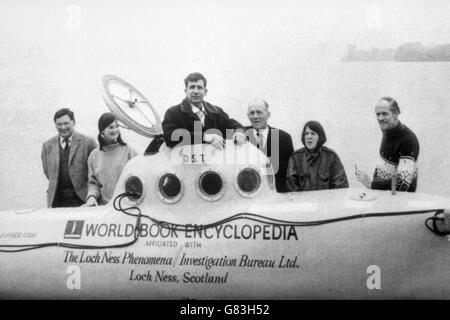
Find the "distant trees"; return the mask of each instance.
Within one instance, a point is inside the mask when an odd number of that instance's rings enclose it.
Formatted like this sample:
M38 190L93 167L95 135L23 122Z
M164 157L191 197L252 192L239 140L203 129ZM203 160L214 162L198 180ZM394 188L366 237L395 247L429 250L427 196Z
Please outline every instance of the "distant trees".
M397 49L385 49L373 48L369 50L357 50L356 45L348 44L347 49L347 54L341 59L344 61L450 61L450 44L438 45L439 46L425 47L421 42L411 42L399 46Z
M420 42L410 42L412 43L407 43L402 45L398 47L395 53L394 60L399 61L422 61L426 60L426 47L421 44Z

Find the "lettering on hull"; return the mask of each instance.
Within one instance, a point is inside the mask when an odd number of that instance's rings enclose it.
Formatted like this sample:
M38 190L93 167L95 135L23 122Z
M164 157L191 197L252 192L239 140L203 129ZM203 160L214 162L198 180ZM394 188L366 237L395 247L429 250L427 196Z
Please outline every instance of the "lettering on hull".
M184 231L175 230L155 224L141 224L138 246L125 248L124 251L115 249L109 250L96 250L68 249L64 251L63 262L72 265L89 265L89 271L93 268L101 268L101 265L116 265L117 271L113 271L114 277L120 277L124 280L139 285L161 284L166 285L177 284L190 285L222 285L238 281L242 274L242 270L257 270L275 272L275 270L300 269L300 257L277 254L268 257L263 254L256 255L245 251L245 246L238 250L232 249L229 254L219 254L213 248L215 241L234 241L238 243L245 241L298 241L298 236L296 228L292 226L281 226L266 224L227 223L203 230L200 226L192 225ZM87 223L83 220L71 220L66 225L65 236L74 239L125 238L134 236L135 224L113 224L101 223L93 224ZM131 268L123 267L125 264Z
M224 284L232 281L234 272L239 269L243 269L247 270L252 269L256 270L267 269L296 269L300 268L300 258L297 256L289 256L281 255L278 259L252 256L248 254L241 254L237 256L203 256L191 255L185 252L172 252L174 256L164 255L141 255L131 251L126 251L119 254L112 251L66 250L64 254L64 263L73 265L78 264L100 265L104 264L127 265L133 266L131 270L127 268L118 269L118 273L123 271L128 281L139 283L158 283L171 284L175 283L194 284Z
M202 229L202 225L191 225L184 231L175 230L170 228L164 227L158 224L141 224L139 235L142 238L147 238L176 239L180 238L201 240L202 239L220 239L243 240L298 240L297 232L294 226L282 226L266 224L225 224L216 226L212 228ZM130 237L134 236L135 225L131 224L104 224L86 224L84 230L84 236L88 238L99 238L110 237L117 238ZM69 221L66 226L66 230L65 237L69 237L73 239L81 239L82 222L73 221ZM158 242L148 242L149 244L159 246L174 246L173 240L158 240Z

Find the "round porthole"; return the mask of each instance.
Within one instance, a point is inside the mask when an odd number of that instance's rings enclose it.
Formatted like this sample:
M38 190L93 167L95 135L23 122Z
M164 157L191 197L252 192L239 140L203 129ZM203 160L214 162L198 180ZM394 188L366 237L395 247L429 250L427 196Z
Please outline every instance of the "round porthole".
M225 191L225 184L224 180L220 174L214 171L205 171L199 176L197 186L198 194L204 199L210 201L215 201L219 199L224 195Z
M181 199L184 193L184 188L183 184L179 178L173 173L165 173L159 178L158 183L158 195L163 202L170 203L175 203Z
M145 196L145 192L144 185L142 181L139 177L135 176L129 176L125 181L125 191L127 194L128 199L136 204L140 204L143 200Z
M239 194L245 197L251 198L251 197L255 196L260 189L261 185L261 175L256 169L247 167L241 170L238 174L235 183L235 187Z

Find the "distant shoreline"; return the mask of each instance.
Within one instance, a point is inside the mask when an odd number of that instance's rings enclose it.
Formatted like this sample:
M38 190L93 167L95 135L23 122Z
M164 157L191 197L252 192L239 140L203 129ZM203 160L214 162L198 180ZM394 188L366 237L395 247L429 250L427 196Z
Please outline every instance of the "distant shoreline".
M373 48L369 50L358 50L356 45L352 44L348 44L348 49L346 55L340 60L346 62L380 62L384 61L388 62L450 62L450 44L446 44L428 47L425 47L421 42L411 42L399 46L395 49L390 48L386 49Z

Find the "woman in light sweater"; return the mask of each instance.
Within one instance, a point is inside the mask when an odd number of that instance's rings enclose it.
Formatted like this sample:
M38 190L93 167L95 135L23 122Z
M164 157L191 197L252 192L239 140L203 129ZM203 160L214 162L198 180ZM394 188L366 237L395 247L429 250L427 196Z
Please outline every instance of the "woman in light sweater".
M110 201L113 195L116 184L125 165L130 159L137 155L136 151L125 143L123 141L120 134L118 123L114 114L108 112L103 114L99 119L98 124L99 133L98 138L99 146L91 152L88 158L88 190L86 206L104 205Z

